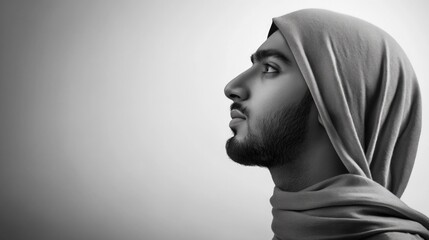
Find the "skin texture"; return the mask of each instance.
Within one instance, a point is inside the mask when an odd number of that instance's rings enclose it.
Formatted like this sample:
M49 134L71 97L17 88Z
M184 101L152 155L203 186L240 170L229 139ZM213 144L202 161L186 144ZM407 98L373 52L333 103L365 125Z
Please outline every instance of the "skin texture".
M297 108L308 93L308 88L289 48L281 33L276 31L260 46L252 58L253 65L227 84L224 91L226 96L233 101L231 118L234 118L229 125L235 135L227 143L227 152L231 159L240 163L239 156L230 153L232 149L228 148L254 144L255 140L267 149L282 148L278 144L273 146L273 142L278 142L284 139L291 138L296 140L284 141L286 151L281 151L283 157L276 154L263 154L265 159L260 159L252 164L248 162L244 165L256 165L268 167L276 186L286 191L297 191L328 178L347 172L337 155L323 127L318 120L318 113L313 101L309 102L308 111L300 115L300 122L304 127L304 131L294 131L295 126L287 126L295 116ZM289 112L284 128L293 128L289 131L285 131L285 136L276 136L279 140L270 141L264 140L264 135L267 130L267 125L272 124L272 128L279 127L270 120L280 113ZM262 51L276 51L286 58L285 60L277 56L257 54ZM290 133L301 133L302 141L296 141L297 137ZM259 155L256 150L252 155Z
M311 106L313 101L311 96L308 91L298 105L292 104L286 105L281 109L265 116L262 120L259 128L260 136L253 134L252 128L247 128L248 134L244 140L238 140L234 137L230 138L226 143L227 154L236 162L242 165L268 167L279 166L292 161L297 158L304 147L304 140L307 129L307 122ZM241 104L235 103L230 108L247 113L246 109ZM232 130L236 133L233 128L236 124L232 124Z

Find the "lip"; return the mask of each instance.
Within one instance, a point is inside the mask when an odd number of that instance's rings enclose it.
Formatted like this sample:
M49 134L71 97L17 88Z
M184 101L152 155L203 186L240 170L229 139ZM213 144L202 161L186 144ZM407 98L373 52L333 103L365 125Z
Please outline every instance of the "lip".
M231 110L230 115L233 120L238 118L239 119L246 119L246 116L240 111L236 109L232 109L234 110Z
M232 119L229 124L230 128L234 128L241 123L241 122L246 120L246 116L240 111L237 109L233 109L232 111L231 109L230 115Z
M230 121L229 126L230 128L234 128L238 126L237 125L241 124L239 123L246 120L242 118L234 118Z

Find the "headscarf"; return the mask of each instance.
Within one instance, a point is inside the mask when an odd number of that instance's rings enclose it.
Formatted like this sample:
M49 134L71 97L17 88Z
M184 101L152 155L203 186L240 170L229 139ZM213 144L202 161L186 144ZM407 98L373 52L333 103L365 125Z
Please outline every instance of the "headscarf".
M353 17L321 9L307 9L291 13L274 19L269 34L279 30L285 39L307 84L320 116L321 121L339 157L349 173L329 179L298 192L286 192L276 187L271 202L273 206L273 223L274 239L359 239L387 232L403 232L417 234L429 240L429 219L422 214L406 206L399 198L405 190L414 164L421 128L421 100L416 75L405 53L392 37L374 25Z

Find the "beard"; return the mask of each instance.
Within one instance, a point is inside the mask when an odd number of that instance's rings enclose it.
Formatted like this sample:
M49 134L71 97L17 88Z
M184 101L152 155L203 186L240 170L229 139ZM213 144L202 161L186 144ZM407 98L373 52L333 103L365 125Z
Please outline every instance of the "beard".
M261 122L261 132L260 136L255 135L249 127L248 135L241 141L238 141L234 136L227 140L226 145L226 150L229 157L234 161L240 164L248 166L253 166L268 167L281 166L292 161L298 157L304 145L305 135L307 131L307 124L311 106L313 101L310 93L308 91L301 101L297 104L293 104L285 107L277 112L266 116ZM237 133L233 131L234 135Z

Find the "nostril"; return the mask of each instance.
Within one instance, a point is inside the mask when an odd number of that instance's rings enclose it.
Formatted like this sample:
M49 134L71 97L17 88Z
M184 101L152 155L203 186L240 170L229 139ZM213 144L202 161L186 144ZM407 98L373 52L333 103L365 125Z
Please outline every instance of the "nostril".
M239 95L231 93L230 95L229 93L229 98L232 99L240 99Z
M240 99L240 94L238 89L236 88L231 88L231 86L229 83L225 88L224 92L226 96L226 97L232 100L236 99Z
M241 101L246 99L248 94L248 90L246 84L244 84L243 78L241 78L237 77L229 82L225 87L224 92L226 97L232 100L239 100Z

